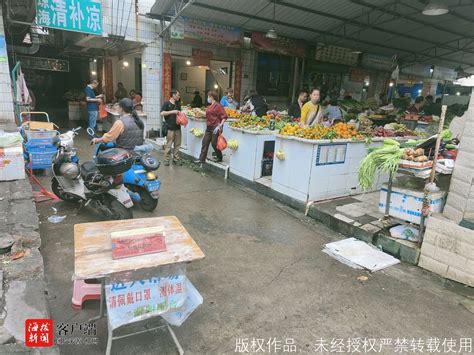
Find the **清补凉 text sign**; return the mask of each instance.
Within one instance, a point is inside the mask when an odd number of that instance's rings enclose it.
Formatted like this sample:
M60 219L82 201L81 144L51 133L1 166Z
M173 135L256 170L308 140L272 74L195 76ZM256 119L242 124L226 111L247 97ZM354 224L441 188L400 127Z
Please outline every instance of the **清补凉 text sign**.
M96 0L36 0L36 22L38 26L99 35L102 35L102 3Z

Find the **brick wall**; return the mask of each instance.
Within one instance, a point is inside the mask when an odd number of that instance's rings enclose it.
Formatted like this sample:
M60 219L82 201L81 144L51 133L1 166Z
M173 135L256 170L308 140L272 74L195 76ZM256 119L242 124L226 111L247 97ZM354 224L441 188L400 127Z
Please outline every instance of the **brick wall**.
M456 223L438 214L429 217L420 255L419 266L442 276L470 286L474 288L474 231L460 226Z
M465 126L457 158L452 177L450 188L446 205L444 209L444 215L454 221L458 223L465 217L466 213L474 217L474 190L472 186L474 174L474 100L470 100L469 107L465 114Z
M12 85L9 66L8 61L0 62L0 124L15 121L14 112L13 100ZM0 5L0 36L5 36L4 27L3 16L2 12L2 8Z

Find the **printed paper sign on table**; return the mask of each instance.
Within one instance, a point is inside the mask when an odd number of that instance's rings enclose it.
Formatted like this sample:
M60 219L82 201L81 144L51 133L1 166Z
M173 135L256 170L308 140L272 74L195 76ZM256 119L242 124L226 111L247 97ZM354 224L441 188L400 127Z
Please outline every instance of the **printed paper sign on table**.
M186 277L183 273L164 277L153 277L148 279L119 283L108 284L105 286L107 307L110 326L114 329L126 324L132 323L163 314L169 311L175 311L184 305L187 296L186 291Z
M38 26L53 28L71 31L80 32L98 35L102 35L102 5L100 1L94 0L36 0L36 22Z

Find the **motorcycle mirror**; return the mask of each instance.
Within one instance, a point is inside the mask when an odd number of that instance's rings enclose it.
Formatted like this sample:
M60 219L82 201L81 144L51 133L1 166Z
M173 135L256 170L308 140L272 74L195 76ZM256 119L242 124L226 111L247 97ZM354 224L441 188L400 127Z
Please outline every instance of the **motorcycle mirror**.
M89 128L91 127L87 128L87 133L91 136L95 136L95 131L91 128Z

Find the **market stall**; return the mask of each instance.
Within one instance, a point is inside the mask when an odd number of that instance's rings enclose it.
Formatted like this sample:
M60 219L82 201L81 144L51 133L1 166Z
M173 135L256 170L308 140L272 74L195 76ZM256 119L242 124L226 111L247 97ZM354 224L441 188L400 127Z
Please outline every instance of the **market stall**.
M230 126L229 129L230 133L228 136L229 149L231 150L230 157L230 173L234 174L250 181L254 181L262 177L271 175L272 171L275 142L275 136L273 131L267 129L263 130L249 130Z

